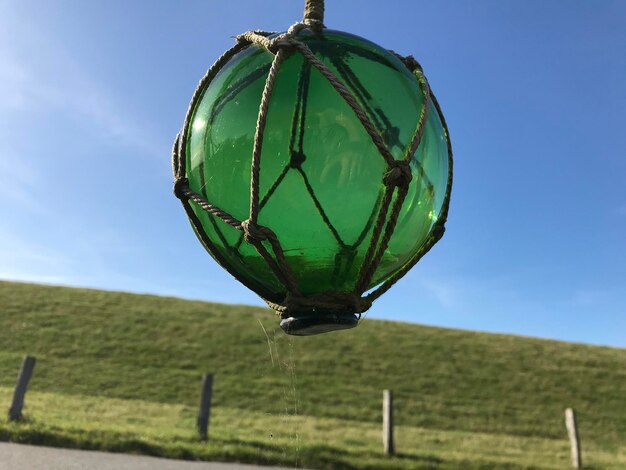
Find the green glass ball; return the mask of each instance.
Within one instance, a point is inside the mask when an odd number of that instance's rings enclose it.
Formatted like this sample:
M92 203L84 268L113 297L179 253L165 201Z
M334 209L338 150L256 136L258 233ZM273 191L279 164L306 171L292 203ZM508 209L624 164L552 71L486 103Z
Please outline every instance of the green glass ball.
M389 168L353 111L328 81L297 52L292 52L280 67L270 101L261 156L259 224L275 232L303 295L352 291L365 257L385 189L383 178ZM189 187L214 205L241 220L249 218L251 167L253 142L261 98L273 55L262 47L251 45L232 57L203 89L195 103L186 132L185 165ZM394 158L403 159L415 130L425 100L417 77L393 54L372 42L350 34L326 29L316 35L306 28L297 35L354 95L384 140ZM448 149L446 132L437 108L431 100L422 140L410 163L413 176L392 237L368 288L383 282L404 266L424 244L442 211L448 182ZM286 296L286 289L254 247L244 240L242 232L203 210L191 200L190 205L197 218L196 232L203 232L219 253L223 264L264 297L278 302Z

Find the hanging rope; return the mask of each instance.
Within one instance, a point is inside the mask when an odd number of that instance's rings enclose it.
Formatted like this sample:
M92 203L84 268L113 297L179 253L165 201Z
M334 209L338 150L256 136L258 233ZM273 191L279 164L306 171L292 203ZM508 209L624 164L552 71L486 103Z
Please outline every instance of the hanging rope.
M303 22L305 24L315 31L321 30L324 26L323 22L324 20L324 0L305 0L305 9L304 13Z
M173 152L173 166L175 178L174 193L181 199L192 222L208 251L235 277L266 300L268 305L284 317L316 312L363 313L370 307L372 302L385 292L417 263L444 234L452 183L452 151L447 127L437 101L432 93L420 66L412 56L406 58L394 53L416 77L423 95L422 109L411 141L402 159L396 161L378 129L382 125L371 122L377 117L359 103L366 103L363 97L358 98L296 35L306 27L318 33L323 29L324 0L306 0L304 20L292 26L286 33L275 35L267 32L249 31L237 37L237 44L217 60L200 82L192 98L182 131L176 139ZM241 221L212 204L191 189L186 178L186 159L187 141L192 113L203 92L216 74L234 55L250 45L257 45L275 54L266 78L259 109L252 152L249 218ZM353 111L387 165L387 170L383 176L384 194L373 207L379 211L375 218L373 213L356 243L350 246L344 242L326 214L301 166L306 157L303 150L303 131L306 109L307 75L311 66L319 71ZM339 244L340 251L353 260L358 246L373 223L372 234L353 292L329 292L306 296L301 295L297 280L286 259L278 237L271 229L257 224L260 211L291 168L299 172L322 219ZM446 134L449 170L446 191L440 215L423 246L405 265L375 290L362 297L370 284L392 237L413 176L410 163L422 140L431 102L435 108L442 122ZM290 147L290 160L264 197L260 201L259 186L264 131L276 78L282 64L292 53L299 53L305 60L307 71L302 73L298 87L300 95L294 114ZM243 240L254 246L287 291L286 298L278 299L265 289L234 271L205 233L189 202L193 202L199 208L242 232L238 247ZM355 76L347 66L338 67L334 64L341 76L354 86ZM432 191L433 186L418 161L417 170L423 183ZM236 85L225 100L230 100L240 85ZM393 132L391 124L385 122L386 130ZM299 127L300 135L295 149L296 133ZM335 270L339 269L340 256L336 261ZM364 92L357 87L358 94Z

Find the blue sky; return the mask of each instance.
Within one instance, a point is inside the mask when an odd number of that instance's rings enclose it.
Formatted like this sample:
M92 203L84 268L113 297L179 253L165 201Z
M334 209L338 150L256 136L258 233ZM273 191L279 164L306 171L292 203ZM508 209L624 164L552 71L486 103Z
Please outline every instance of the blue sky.
M447 234L422 262L373 307L368 316L487 331L504 332L626 347L626 26L626 4L622 1L385 1L327 1L326 25L363 36L403 54L412 54L421 62L449 123L455 154L455 183ZM197 242L180 205L171 192L170 149L198 80L217 57L233 43L233 36L249 29L283 30L302 17L302 2L293 0L187 1L115 1L5 0L0 3L0 278L133 291L256 305L263 303L220 269Z

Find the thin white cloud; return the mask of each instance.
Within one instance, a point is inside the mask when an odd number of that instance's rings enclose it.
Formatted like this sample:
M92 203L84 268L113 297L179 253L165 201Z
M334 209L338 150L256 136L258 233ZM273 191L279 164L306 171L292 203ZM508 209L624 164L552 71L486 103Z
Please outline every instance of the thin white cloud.
M40 180L40 175L38 170L26 160L17 157L16 153L6 148L0 147L0 202L18 206L22 209L27 209L30 211L41 211L41 204L34 196L34 190L36 185Z
M582 311L590 313L605 312L616 312L623 313L626 305L623 298L623 293L621 287L607 286L600 286L596 288L591 287L577 290L573 292L571 297L563 304L567 307L572 308L576 311Z
M67 281L66 273L71 262L66 256L53 253L49 249L27 241L20 237L3 230L0 234L0 279L24 280L54 283L62 283Z
M601 305L608 302L610 298L610 294L606 291L598 290L587 289L583 289L573 293L571 301L573 305L577 306L586 307L592 307Z
M515 283L505 277L487 278L474 278L459 276L437 276L420 274L415 276L413 282L417 284L425 294L436 301L444 310L458 314L463 314L482 309L488 311L517 311L525 309L537 312L548 308L536 299L525 295L521 290L515 288Z
M458 288L448 281L425 279L420 279L420 285L445 308L451 309L459 305L459 302L462 295Z
M146 125L115 98L115 94L84 68L72 55L67 47L46 30L46 24L34 24L25 7L18 2L0 2L0 271L0 278L61 284L100 285L113 282L142 287L142 280L126 277L111 265L110 260L127 254L137 245L125 230L85 228L77 216L51 204L46 195L50 185L42 161L50 156L43 154L30 154L29 140L38 137L29 135L29 123L41 123L43 119L59 119L80 124L57 132L66 132L69 140L74 132L82 132L85 140L105 140L121 149L131 148L136 155L156 156L162 161L164 148ZM62 149L52 158L63 158ZM63 191L63 187L54 187L54 191Z
M158 291L157 287L145 279L127 274L111 267L108 258L132 254L132 249L125 241L125 237L111 229L103 233L94 234L75 226L72 230L74 237L65 244L46 240L38 242L29 239L28 234L18 235L6 228L0 226L0 279L89 287L99 287L143 292Z
M0 115L5 114L3 121L9 122L14 113L38 114L47 111L72 115L88 123L106 139L124 146L131 146L142 152L163 158L163 148L145 126L139 124L139 119L132 119L132 114L113 98L104 86L82 69L66 48L53 37L47 34L42 26L33 24L9 4L0 9L0 98Z

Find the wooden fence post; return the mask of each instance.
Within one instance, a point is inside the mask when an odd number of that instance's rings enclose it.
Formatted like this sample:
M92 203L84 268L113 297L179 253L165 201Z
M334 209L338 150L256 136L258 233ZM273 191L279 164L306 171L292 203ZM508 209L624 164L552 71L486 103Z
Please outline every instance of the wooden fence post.
M577 426L576 416L574 410L568 407L565 411L565 422L571 445L572 466L577 469L582 468L582 460L580 442Z
M211 406L211 405L213 374L204 374L202 378L201 394L200 398L199 411L197 418L197 428L200 439L206 441L208 438L208 428Z
M29 356L24 356L24 357L20 371L17 380L11 404L9 408L8 417L9 421L17 421L22 419L22 412L25 396L30 378L31 378L36 361L35 357Z
M383 446L385 455L392 455L394 452L393 420L393 396L391 390L383 390Z

